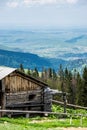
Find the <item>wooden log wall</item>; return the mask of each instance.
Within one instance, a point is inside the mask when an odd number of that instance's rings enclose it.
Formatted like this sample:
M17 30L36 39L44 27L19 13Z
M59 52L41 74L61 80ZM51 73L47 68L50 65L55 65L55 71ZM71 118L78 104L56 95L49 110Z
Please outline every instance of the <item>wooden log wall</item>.
M7 93L13 93L25 91L34 90L41 89L41 86L35 83L30 80L23 77L15 73L14 73L12 74L11 74L3 79L5 83L5 88Z
M16 109L16 107L18 104L19 106L22 105L23 106L22 109L24 109L24 106L25 106L25 109L28 109L28 107L30 104L42 104L43 103L43 87L41 86L38 83L36 83L31 80L25 77L20 75L20 74L18 74L15 72L4 78L3 81L5 85L5 92L6 92L6 104L5 105L7 108L11 108L12 106L15 106L15 109ZM35 110L35 109L38 110L38 109L41 110L41 106L38 107L36 106L36 108L35 108L35 106L34 107L31 107L31 111L33 109ZM26 104L24 105L24 103ZM27 106L25 106L27 104ZM18 108L18 109L20 109ZM36 108L37 108L37 109ZM40 109L39 108L40 108Z
M25 92L11 93L7 93L6 96L6 106L11 106L15 104L15 105L17 104L21 105L20 104L28 103L32 103L30 104L35 103L39 104L42 103L42 98L41 97L42 95L41 94L42 90L36 90L32 91ZM33 95L32 99L29 99L30 94L31 95Z
M39 83L35 80L34 82L34 79L31 79L26 76L21 75L15 72L13 72L2 80L3 84L4 88L3 86L3 90L5 93L5 98L7 99L4 99L5 103L3 106L7 108L13 109L30 110L37 111L35 110L44 111L51 111L52 100L52 96L50 92L51 91L44 91L44 88L46 88L43 83L39 82Z

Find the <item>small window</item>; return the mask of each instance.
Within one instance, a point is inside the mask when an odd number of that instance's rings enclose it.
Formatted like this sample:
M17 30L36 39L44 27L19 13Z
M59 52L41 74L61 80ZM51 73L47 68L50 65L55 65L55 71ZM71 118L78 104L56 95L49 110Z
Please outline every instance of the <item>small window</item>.
M29 100L34 100L36 96L35 94L31 94L30 96L29 94Z

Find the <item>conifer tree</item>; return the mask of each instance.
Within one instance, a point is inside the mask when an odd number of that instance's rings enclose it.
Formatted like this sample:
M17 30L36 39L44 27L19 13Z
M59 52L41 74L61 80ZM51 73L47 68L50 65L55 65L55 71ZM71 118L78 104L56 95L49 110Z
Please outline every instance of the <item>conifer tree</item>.
M35 66L34 72L33 70L32 76L34 76L36 78L40 77L39 76L38 70Z
M82 94L83 96L82 92L83 94L83 88L82 79L78 71L76 81L77 81L76 88L76 104L81 106L85 105L83 103L83 99Z
M57 75L54 69L53 70L53 80L57 80Z
M64 74L63 69L61 63L58 71L58 74L60 78L61 81L65 80L64 79Z
M41 78L44 82L44 68L42 68L41 77Z
M68 95L68 102L72 104L74 104L73 96L73 92L72 79L72 75L71 71L69 71L68 76L66 82L66 87L68 88L66 88Z
M82 95L83 105L86 106L87 106L87 67L85 67L83 73L82 78L83 76L83 88Z
M48 72L48 78L52 78L52 68L48 68L47 74Z
M29 68L28 67L27 74L30 75L31 75L31 72Z
M44 69L44 79L46 82L48 77L47 74L47 69Z
M19 72L20 71L23 73L25 73L24 68L22 64L20 64Z
M64 77L66 81L67 80L69 75L69 72L66 66L64 73Z
M47 70L44 68L42 68L42 71L41 76L42 80L46 82L47 80Z

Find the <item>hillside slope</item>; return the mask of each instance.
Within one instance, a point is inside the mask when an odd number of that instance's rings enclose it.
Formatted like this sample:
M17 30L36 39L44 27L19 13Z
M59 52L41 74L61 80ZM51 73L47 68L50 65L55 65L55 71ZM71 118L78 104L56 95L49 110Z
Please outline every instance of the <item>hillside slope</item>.
M9 51L1 49L0 50L0 65L6 65L4 66L14 67L18 68L20 64L24 64L22 65L26 68L30 68L32 69L36 67L39 69L37 70L42 70L43 67L48 68L50 67L56 69L54 70L58 70L58 69L61 63L63 67L64 68L68 67L68 69L73 70L75 67L80 73L86 64L87 66L87 53L79 54L75 54L69 53L68 55L68 52L65 56L64 54L63 57L57 58L47 58L41 57L35 54L29 53L19 52L13 51ZM68 57L68 61L67 59Z
M48 67L51 66L50 62L46 59L38 56L34 54L29 53L15 52L11 51L3 50L0 49L0 65L6 65L4 66L14 67L18 68L21 63L23 64L25 68L30 68L39 67L37 68L42 69L43 65L44 66Z

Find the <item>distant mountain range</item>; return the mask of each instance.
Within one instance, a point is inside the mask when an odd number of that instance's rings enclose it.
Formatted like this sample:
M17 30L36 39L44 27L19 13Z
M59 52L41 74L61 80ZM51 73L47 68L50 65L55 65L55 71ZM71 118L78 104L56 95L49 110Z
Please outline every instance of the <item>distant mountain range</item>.
M65 41L66 42L71 43L75 43L84 38L85 36L86 35L81 35L77 37L75 37Z
M4 50L0 49L0 65L3 66L3 65L6 66L18 68L20 66L21 62L25 68L30 68L32 69L36 67L41 71L43 67L47 68L50 67L56 69L54 70L58 70L58 69L61 63L63 67L63 68L68 67L68 69L73 70L75 68L79 71L81 72L83 67L87 64L87 53L81 54L73 54L71 53L63 55L61 59L61 56L59 60L59 58L44 58L39 56L35 54L30 53L16 52ZM73 60L72 56L73 57L79 57ZM63 59L67 59L68 56L69 60L65 60Z

